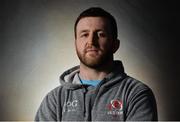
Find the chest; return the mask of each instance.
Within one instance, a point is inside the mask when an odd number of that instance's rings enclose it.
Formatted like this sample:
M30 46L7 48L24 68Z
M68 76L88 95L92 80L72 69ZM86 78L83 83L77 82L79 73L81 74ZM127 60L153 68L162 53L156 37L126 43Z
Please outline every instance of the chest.
M61 99L62 107L62 113L61 119L65 121L69 121L67 120L74 121L113 121L124 120L125 110L125 103L123 94L120 92L118 92L117 88L114 88L109 90L97 91L99 92L92 90L86 91L78 90L66 92L61 96L65 98Z

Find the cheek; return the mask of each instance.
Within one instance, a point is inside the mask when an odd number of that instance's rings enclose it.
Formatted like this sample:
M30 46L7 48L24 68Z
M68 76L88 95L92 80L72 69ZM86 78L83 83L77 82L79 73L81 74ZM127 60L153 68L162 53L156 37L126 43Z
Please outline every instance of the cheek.
M104 41L101 41L100 44L101 49L106 50L108 50L112 48L112 44L109 42L108 41L108 40Z
M80 41L76 41L75 43L76 49L77 50L81 52L84 50L84 46L83 45L85 44L78 42Z

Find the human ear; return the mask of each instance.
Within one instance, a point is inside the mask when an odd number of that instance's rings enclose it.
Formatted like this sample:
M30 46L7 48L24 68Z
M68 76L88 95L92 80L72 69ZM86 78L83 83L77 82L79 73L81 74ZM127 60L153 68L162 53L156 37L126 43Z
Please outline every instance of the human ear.
M113 53L114 53L119 49L120 45L120 41L121 40L118 39L114 40L114 42L113 46L114 44L113 49Z

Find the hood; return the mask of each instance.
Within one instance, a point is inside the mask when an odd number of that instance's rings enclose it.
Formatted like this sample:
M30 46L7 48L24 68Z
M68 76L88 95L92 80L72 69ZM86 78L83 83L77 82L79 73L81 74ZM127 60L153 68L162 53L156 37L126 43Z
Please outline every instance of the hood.
M78 75L80 71L80 67L79 65L74 67L70 69L69 69L63 73L60 77L60 84L66 88L69 89L74 89L81 88L82 86L82 85L78 76ZM104 85L104 87L108 87L113 85L114 84L115 84L126 76L125 72L124 74L124 69L123 65L121 61L114 61L113 69L112 72L111 72L101 81L100 85Z

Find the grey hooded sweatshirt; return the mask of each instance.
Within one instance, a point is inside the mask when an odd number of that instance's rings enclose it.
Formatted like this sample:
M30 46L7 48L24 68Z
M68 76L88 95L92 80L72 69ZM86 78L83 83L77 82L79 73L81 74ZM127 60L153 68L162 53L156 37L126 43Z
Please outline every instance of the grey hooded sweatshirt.
M39 108L35 117L35 121L131 121L133 120L140 121L138 120L147 121L157 120L157 109L155 99L153 94L151 90L148 86L137 80L129 76L124 73L124 69L120 61L114 61L114 67L112 72L108 74L108 76L103 79L97 87L90 86L81 84L80 80L78 76L79 72L79 66L74 67L64 72L60 77L60 81L61 85L53 90L49 92L43 100Z

